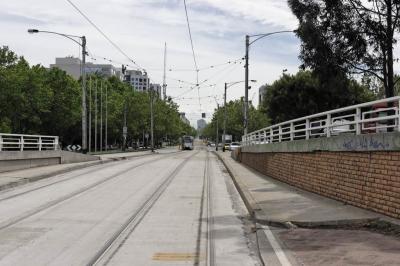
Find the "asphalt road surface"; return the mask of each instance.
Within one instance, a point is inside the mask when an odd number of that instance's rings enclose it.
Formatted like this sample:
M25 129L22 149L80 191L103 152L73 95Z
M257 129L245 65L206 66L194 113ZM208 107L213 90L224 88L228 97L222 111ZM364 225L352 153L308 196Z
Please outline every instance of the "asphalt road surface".
M0 194L0 265L242 265L260 265L255 247L250 235L250 226L246 224L246 211L229 177L223 170L223 166L210 151L200 150L150 155L113 163L86 168L21 186Z

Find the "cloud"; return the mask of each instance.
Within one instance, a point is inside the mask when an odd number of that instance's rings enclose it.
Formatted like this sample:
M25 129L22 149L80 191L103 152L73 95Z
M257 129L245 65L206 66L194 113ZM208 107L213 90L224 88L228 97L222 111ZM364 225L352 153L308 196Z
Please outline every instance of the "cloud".
M116 43L139 64L146 68L154 81L161 82L162 76L164 41L169 46L167 59L169 68L194 69L186 22L183 0L90 0L80 1L74 0L76 4ZM241 58L244 54L244 38L246 34L260 33L293 28L298 24L284 0L187 0L189 14L197 60L200 67L214 65ZM3 34L2 43L24 56L33 64L41 63L45 66L54 62L55 57L80 54L78 47L70 41L50 35L27 35L26 30L31 27L86 36L89 48L92 53L124 63L129 63L127 59L113 47L65 1L43 0L26 0L22 1L0 1L0 29ZM259 81L253 88L279 78L284 67L291 72L295 72L299 63L297 58L299 50L299 41L293 36L277 35L258 42L252 47L250 55L250 77ZM207 85L217 84L215 87L205 86L200 88L200 96L215 95L221 98L224 81L234 81L244 78L243 64L228 68L224 67L201 71L198 76L200 80L208 79ZM199 112L198 99L177 101L181 106L181 110L191 115L192 122L196 120ZM168 94L175 96L187 91L190 86L168 79ZM195 83L197 73L185 71L167 72L172 77ZM202 101L202 112L212 113L216 105L215 100L206 98ZM231 88L228 99L240 98L243 94L243 86L239 85ZM199 95L197 90L193 90L185 96L195 98ZM97 63L104 63L99 58Z

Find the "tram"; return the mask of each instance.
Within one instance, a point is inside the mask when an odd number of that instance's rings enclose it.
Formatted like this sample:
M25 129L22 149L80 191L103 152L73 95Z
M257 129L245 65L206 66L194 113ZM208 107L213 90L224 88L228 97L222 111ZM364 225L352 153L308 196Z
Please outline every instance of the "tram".
M193 150L194 148L194 138L192 136L188 136L186 135L182 137L182 142L181 144L182 150Z

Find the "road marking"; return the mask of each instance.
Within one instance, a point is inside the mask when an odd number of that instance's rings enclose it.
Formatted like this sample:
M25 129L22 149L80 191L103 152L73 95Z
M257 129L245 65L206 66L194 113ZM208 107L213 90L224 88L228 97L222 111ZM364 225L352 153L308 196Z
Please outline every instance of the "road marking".
M286 256L284 252L271 231L268 226L262 226L263 230L273 249L276 255L282 266L292 266L292 265Z
M155 253L152 259L158 261L193 261L198 258L200 258L200 260L202 260L201 256L199 257L197 254L193 253Z

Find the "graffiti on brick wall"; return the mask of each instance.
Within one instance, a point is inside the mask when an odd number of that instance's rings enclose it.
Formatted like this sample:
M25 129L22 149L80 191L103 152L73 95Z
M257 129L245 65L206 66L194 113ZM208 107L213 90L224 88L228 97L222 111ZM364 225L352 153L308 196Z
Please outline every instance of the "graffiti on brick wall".
M395 143L394 142L384 138L377 138L376 136L372 136L364 135L366 136L361 136L356 138L344 139L342 144L342 148L346 150L387 150L393 147Z

